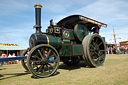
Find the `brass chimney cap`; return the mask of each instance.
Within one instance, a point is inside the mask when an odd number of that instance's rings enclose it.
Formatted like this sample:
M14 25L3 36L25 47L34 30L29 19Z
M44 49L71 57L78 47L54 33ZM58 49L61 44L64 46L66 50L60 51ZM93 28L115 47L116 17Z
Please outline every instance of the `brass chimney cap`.
M42 6L43 5L37 4L33 7L38 8L42 8Z

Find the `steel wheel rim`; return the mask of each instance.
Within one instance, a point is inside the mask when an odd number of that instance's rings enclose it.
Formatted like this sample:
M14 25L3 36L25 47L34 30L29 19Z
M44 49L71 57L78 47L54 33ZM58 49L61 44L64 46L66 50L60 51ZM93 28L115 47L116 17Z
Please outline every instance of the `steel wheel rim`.
M33 49L30 53L28 58L27 61L28 67L30 71L34 76L41 77L46 77L52 75L57 69L59 65L59 59L58 54L55 49L51 46L45 45L40 45L34 48ZM47 54L47 56L45 52L49 53Z
M106 54L104 41L103 40L100 35L96 34L94 36L94 33L91 37L90 35L90 41L89 39L90 43L89 41L88 52L88 57L91 62L92 66L96 66L94 67L101 66L102 65L105 59Z
M83 58L87 66L93 67L97 67L102 65L104 62L106 55L106 50L105 43L101 36L97 34L90 34L92 35L87 35L83 40L82 42L83 46L84 53Z
M22 59L21 62L22 66L28 71L27 64L27 60L26 59ZM31 50L28 48L23 52L22 56L26 56L26 53L28 55L27 51L28 52Z

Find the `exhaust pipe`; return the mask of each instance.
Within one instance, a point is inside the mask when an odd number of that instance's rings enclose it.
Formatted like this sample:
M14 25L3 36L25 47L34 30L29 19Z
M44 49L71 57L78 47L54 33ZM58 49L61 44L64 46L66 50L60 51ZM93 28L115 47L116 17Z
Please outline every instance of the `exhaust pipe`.
M34 25L34 28L36 28L36 33L41 33L41 10L42 6L39 4L37 4L33 7L35 7L35 17L36 25Z

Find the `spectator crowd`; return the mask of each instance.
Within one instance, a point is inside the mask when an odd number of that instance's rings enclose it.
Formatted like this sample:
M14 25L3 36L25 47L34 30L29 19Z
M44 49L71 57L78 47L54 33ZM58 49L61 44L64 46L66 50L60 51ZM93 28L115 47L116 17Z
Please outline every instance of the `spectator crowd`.
M17 60L11 60L13 61L8 61L0 62L0 65L4 65L7 64L5 65L12 64L16 64L20 62ZM15 53L14 52L11 56L11 54L7 55L8 54L2 54L0 57L1 58L12 57L16 57Z
M107 47L106 52L108 54L128 54L128 46L124 47L126 46L120 46L122 47L118 46L117 47L115 46L109 46L111 47Z

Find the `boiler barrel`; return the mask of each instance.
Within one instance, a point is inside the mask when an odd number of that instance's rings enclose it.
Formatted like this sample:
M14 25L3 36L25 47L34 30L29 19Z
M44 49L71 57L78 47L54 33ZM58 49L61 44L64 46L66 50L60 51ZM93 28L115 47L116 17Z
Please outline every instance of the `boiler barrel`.
M62 41L60 37L51 35L46 35L48 42L49 45L51 45L56 48L61 48L63 42Z
M56 48L58 49L61 48L63 42L62 41L60 37L55 36L51 35L40 34L34 33L36 34L32 34L29 40L29 44L30 48L31 48L37 45L42 44L46 44L51 45Z

